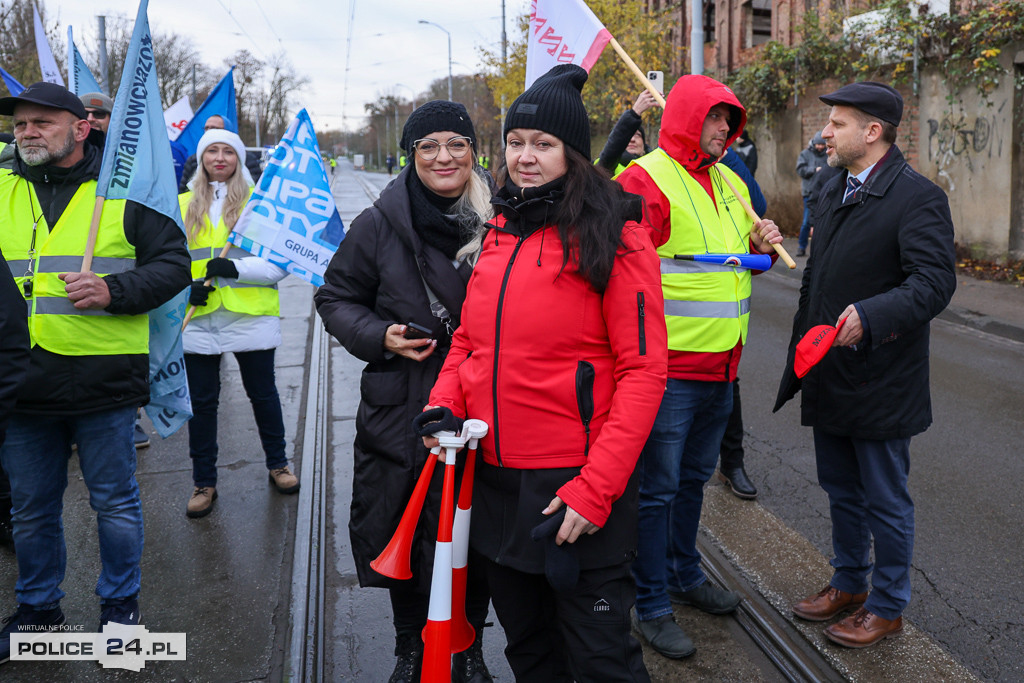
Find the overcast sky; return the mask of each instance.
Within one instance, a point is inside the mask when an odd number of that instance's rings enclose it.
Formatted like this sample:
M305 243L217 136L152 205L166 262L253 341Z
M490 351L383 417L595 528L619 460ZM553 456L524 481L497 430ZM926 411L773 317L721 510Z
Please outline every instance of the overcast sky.
M433 79L448 77L448 37L437 27L417 23L421 18L441 25L451 33L453 74L475 73L479 66L478 47L501 45L501 0L150 0L148 14L152 31L188 35L200 50L204 63L215 68L239 49L246 49L262 58L284 49L296 70L312 82L296 99L297 105L307 107L317 129L360 126L364 113L363 104L387 93L407 98L424 91ZM41 0L51 24L58 17L64 29L71 24L80 51L84 43L95 44L98 15L123 15L134 18L139 0ZM528 11L529 0L504 0L510 41L517 16ZM346 96L346 57L350 25L352 37ZM61 62L65 55L54 55Z

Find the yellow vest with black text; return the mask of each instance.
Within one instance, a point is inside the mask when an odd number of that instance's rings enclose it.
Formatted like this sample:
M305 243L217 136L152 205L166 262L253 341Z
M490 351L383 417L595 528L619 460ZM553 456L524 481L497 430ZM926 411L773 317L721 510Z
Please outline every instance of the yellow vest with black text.
M31 343L53 353L70 356L147 354L149 344L149 323L147 314L131 315L112 314L104 310L76 309L67 296L64 282L58 278L59 273L76 272L81 269L96 196L96 181L81 183L53 229L47 224L34 189L26 179L5 170L0 172L0 246L21 293L27 300L27 310ZM100 276L124 272L135 267L135 248L126 238L123 225L125 200L105 200L101 214L91 271Z
M206 305L197 307L193 317L197 317L211 313L222 307L233 312L251 315L273 315L277 317L280 313L279 296L276 285L263 285L239 283L235 278L215 277L213 284L215 290L209 294ZM205 279L207 262L213 258L217 258L226 244L231 231L225 224L222 217L214 227L208 217L204 215L204 225L195 238L189 239L188 245L191 258L192 279ZM180 210L184 218L193 195L192 191L179 195ZM233 245L226 257L238 259L253 255Z
M742 179L722 164L715 164L709 171L714 191L714 202L700 183L682 166L660 149L630 162L644 168L670 202L671 236L657 251L660 258L669 349L674 351L721 352L734 348L739 340L745 343L748 329L751 291L751 273L745 269L673 259L676 254L729 253L748 253L751 221L721 176L726 176L749 204L749 193Z

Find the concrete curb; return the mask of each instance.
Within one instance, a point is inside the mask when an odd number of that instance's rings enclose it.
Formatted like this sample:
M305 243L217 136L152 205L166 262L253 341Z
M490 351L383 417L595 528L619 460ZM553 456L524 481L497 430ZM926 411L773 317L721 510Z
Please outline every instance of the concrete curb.
M792 616L789 606L828 584L833 572L826 558L806 539L756 502L738 500L723 485L713 484L706 488L701 522L703 530L755 588L785 619L849 681L978 681L973 674L957 662L938 644L904 618L904 631L900 636L863 650L852 650L833 645L822 633L827 623L804 622Z

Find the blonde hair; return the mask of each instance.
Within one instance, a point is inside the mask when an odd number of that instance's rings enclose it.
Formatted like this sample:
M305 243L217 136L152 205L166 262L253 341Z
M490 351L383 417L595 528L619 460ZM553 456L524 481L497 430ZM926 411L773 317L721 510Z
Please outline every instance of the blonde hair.
M473 231L474 236L467 244L460 248L456 255L457 260L468 259L471 265L475 264L480 252L483 237L486 232L486 223L494 217L494 211L490 201L492 194L489 186L474 167L473 171L462 194L456 202L452 210L458 222Z
M198 159L196 172L191 182L193 195L185 213L184 222L189 242L193 242L205 227L208 212L213 200L213 192L209 176L201 159ZM226 195L222 206L221 217L226 227L231 230L238 219L250 193L250 187L243 174L244 158L238 158L236 151L237 165L234 173L226 182Z

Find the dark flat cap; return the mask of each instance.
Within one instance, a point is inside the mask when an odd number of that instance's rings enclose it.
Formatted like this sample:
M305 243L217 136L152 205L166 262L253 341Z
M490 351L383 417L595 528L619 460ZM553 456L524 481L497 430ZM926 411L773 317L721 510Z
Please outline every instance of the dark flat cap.
M17 96L0 98L0 115L13 115L14 109L17 104L22 102L31 103L68 111L83 120L87 118L85 108L80 99L61 85L47 82L37 82L27 87Z
M851 106L885 122L898 126L901 120L903 111L903 99L899 92L890 86L876 82L867 81L849 84L844 86L832 93L818 97L823 103L830 105L842 105Z

